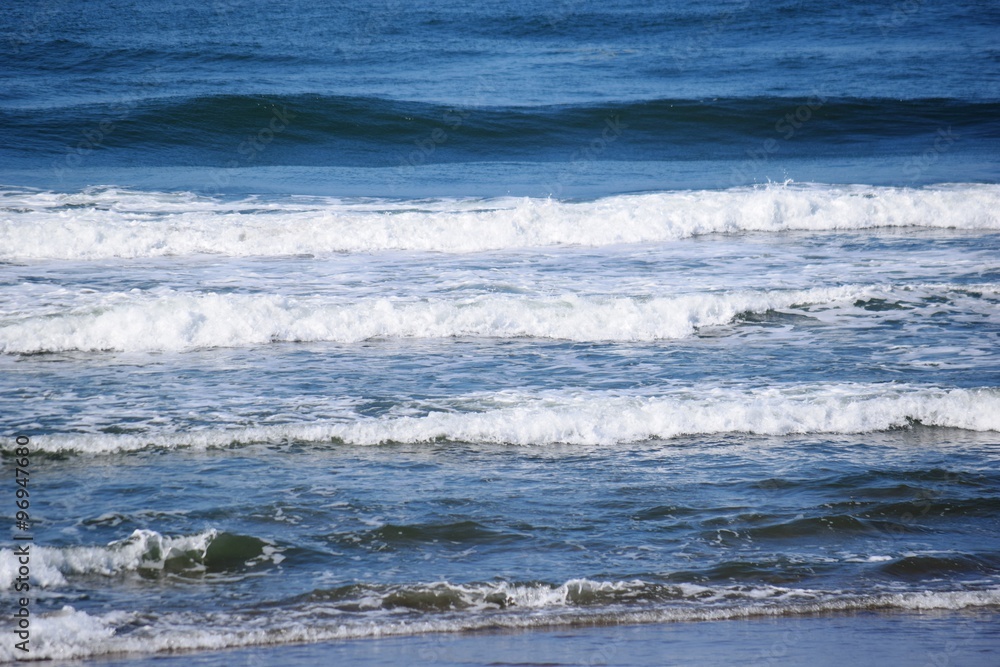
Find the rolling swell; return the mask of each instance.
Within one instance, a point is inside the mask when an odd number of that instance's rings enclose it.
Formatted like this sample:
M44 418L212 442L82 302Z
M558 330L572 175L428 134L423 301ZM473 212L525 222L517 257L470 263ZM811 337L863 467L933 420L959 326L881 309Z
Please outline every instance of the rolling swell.
M880 568L883 573L894 578L916 580L944 577L987 575L995 575L1000 572L1000 554L993 553L975 554L947 553L945 554L916 554L906 556L885 564Z
M332 535L327 538L341 546L356 546L378 551L388 550L423 544L432 544L440 542L456 545L480 545L503 544L520 541L527 538L526 534L487 527L476 521L467 520L450 523L424 524L388 524L360 534Z
M850 153L885 141L880 152L898 153L910 137L921 151L941 128L951 128L963 141L998 140L995 118L1000 115L1000 103L942 98L899 100L878 98L774 97L640 100L581 105L523 106L487 106L472 102L451 105L389 99L315 94L230 94L178 97L126 98L112 102L48 108L44 110L0 109L0 140L21 157L60 156L105 122L89 163L112 164L133 152L141 153L143 164L198 166L246 166L269 165L411 167L427 163L503 160L535 161L689 159L745 159L747 150L770 138L780 143L782 156Z

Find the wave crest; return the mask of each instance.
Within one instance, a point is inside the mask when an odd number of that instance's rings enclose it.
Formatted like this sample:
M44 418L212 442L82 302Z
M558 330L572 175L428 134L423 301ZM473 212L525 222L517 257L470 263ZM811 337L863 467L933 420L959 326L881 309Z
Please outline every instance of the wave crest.
M280 562L281 555L273 544L264 540L221 532L213 529L193 535L169 537L152 530L137 529L129 537L112 542L106 546L48 547L34 545L31 549L31 566L32 584L46 589L66 585L66 576L98 575L112 576L127 572L143 571L148 573L168 571L194 573L219 570L242 564L267 561ZM0 552L0 583L9 588L17 577L18 562L13 550L3 548Z
M921 188L774 185L760 188L612 196L594 201L577 203L531 198L486 200L394 201L305 198L229 201L183 193L174 194L97 189L66 195L47 192L0 191L0 260L51 259L86 260L212 254L231 256L262 256L395 250L467 252L559 245L607 246L615 244L663 242L717 233L854 230L904 227L1000 231L1000 185L961 185Z
M750 290L653 298L613 297L582 297L571 294L553 298L486 295L470 299L409 301L383 298L344 304L318 298L292 298L269 295L158 293L116 293L101 295L92 303L61 314L48 313L30 316L0 327L0 352L10 354L70 351L179 351L203 348L252 346L278 342L329 342L352 343L375 338L526 337L583 341L648 341L685 338L694 334L699 328L727 324L743 313L759 313L809 304L851 301L871 291L854 286L799 290Z
M897 385L831 384L827 385L796 385L763 389L727 389L677 390L657 396L633 396L599 392L523 394L505 393L459 398L421 416L381 417L346 416L341 420L261 426L237 429L158 431L141 434L86 433L36 436L33 440L38 450L54 452L110 453L156 447L223 447L235 444L270 443L287 441L363 445L449 441L490 444L535 445L557 444L604 445L688 436L739 433L770 435L876 432L909 427L915 424L980 431L1000 431L1000 389L944 389Z

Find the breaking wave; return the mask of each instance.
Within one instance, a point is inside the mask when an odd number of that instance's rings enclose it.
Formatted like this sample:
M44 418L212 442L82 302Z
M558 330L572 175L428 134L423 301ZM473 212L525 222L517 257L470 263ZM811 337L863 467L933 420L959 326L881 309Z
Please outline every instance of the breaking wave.
M105 546L50 547L35 545L31 547L31 585L49 588L66 585L66 576L100 575L109 576L136 571L148 573L164 572L191 573L218 571L263 561L280 562L283 557L272 543L255 538L211 530L192 535L169 537L152 530L138 529L126 538L112 542ZM18 561L12 549L0 549L0 584L7 588L12 586L18 571Z
M37 659L70 659L112 654L145 654L171 651L276 645L355 638L466 631L490 628L521 629L555 627L574 624L605 625L721 620L760 617L779 617L864 610L961 610L1000 606L1000 590L915 592L862 595L773 587L734 586L713 588L692 585L662 586L640 582L605 582L580 579L557 585L516 585L512 584L456 585L445 583L392 590L357 590L359 608L382 609L372 614L336 609L336 601L323 601L321 592L304 602L268 609L269 613L165 613L115 612L93 615L66 605L62 610L32 618L32 658ZM10 641L0 647L0 662L16 660ZM427 611L414 611L414 600L441 602Z
M749 290L653 298L560 296L551 298L485 295L469 299L407 301L384 297L345 304L320 297L296 298L267 295L161 292L110 293L61 314L49 312L20 318L0 327L0 353L15 354L68 351L178 351L202 348L255 346L276 342L356 342L375 338L528 337L585 341L645 341L687 338L701 327L727 324L742 313L758 313L816 303L849 302L872 291L853 286L802 290Z
M254 197L233 201L184 193L141 192L97 187L73 194L17 190L0 191L0 260L58 259L83 260L212 254L231 256L265 256L341 252L373 252L393 249L450 252L468 252L559 245L602 246L616 244L662 242L717 233L857 230L901 227L1000 231L1000 185L951 185L916 189L866 186L774 186L613 196L585 203L526 198L398 201L292 197L269 200Z
M370 417L353 414L342 419L225 429L160 430L137 434L69 433L36 436L32 441L37 449L50 452L110 453L148 448L208 448L257 443L296 442L366 445L447 441L494 444L531 445L558 444L603 445L695 435L739 433L770 435L877 432L917 425L981 431L1000 431L1000 389L947 389L888 384L820 384L751 389L708 388L672 391L656 396L635 396L601 392L505 393L467 396L447 401L422 415Z

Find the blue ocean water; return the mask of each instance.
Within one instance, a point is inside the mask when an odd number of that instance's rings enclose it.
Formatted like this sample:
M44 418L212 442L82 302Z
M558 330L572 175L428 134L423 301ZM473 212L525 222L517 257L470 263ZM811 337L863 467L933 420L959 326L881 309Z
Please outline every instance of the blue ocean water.
M908 619L935 612L974 620L976 660L990 665L1000 644L989 622L1000 603L1000 153L1000 10L995 3L597 2L411 3L113 2L39 2L5 5L0 26L0 425L13 509L15 435L31 439L31 653L2 643L0 658L145 658L183 649L210 651L394 637L417 648L439 633L771 618L793 627L818 614L877 613ZM5 606L18 573L13 528L0 554ZM661 649L644 633L634 662L644 664Z

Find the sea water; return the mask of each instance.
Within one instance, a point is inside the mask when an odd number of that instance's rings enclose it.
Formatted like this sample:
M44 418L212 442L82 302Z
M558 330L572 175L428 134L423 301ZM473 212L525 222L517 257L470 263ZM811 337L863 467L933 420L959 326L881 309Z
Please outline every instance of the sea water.
M771 618L782 637L815 615L885 613L919 629L923 614L956 614L948 627L975 631L976 661L990 665L1000 644L992 623L1000 598L1000 65L996 3L597 3L276 3L11 2L0 15L0 406L9 533L0 555L5 610L17 611L18 537L30 534L30 653L3 639L0 659L142 657L179 650L314 645L301 664L330 659L346 640L379 641L415 661L444 662L426 638L473 631L528 629L542 653L558 627L690 624L706 634L685 655L713 663L713 631L732 619ZM664 629L605 644L583 663L652 664L667 654ZM14 526L18 434L30 438L30 525ZM354 661L380 660L355 648Z

